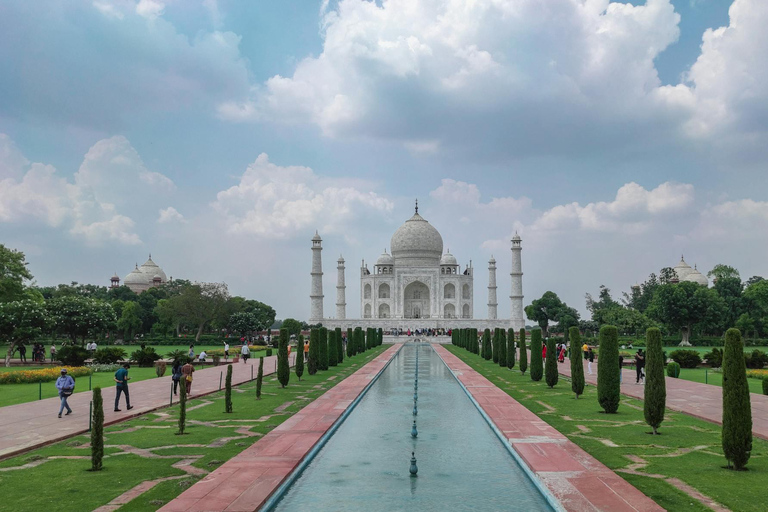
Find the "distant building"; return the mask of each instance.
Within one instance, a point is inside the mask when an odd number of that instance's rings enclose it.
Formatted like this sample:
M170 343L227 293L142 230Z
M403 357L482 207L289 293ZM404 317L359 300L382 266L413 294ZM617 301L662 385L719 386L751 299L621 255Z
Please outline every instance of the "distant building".
M134 269L123 279L123 284L136 293L141 293L153 287L157 287L167 282L168 280L166 275L162 268L157 265L152 259L150 254L148 260L141 266L136 265ZM116 274L111 277L111 288L115 288L120 286L120 279Z
M708 286L709 284L707 277L696 269L696 265L692 268L684 261L684 257L681 255L681 261L672 269L676 272L677 279L672 282L680 282L684 281L693 282L703 286Z

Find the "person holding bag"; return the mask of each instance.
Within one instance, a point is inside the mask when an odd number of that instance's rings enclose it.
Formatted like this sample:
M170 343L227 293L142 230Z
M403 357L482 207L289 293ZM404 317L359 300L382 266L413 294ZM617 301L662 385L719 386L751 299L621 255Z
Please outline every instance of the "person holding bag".
M172 369L173 391L173 395L177 395L178 386L180 381L182 377L181 371L182 367L180 360L175 360Z
M190 361L185 364L181 369L181 373L184 380L184 384L186 385L186 392L188 398L191 392L191 387L193 379L193 374L195 370L193 366Z
M61 375L57 380L55 385L58 390L61 401L61 406L58 414L58 418L62 418L62 413L65 407L67 410L66 415L72 414L72 410L67 402L67 398L73 394L75 383L73 377L69 375L66 368L62 368Z

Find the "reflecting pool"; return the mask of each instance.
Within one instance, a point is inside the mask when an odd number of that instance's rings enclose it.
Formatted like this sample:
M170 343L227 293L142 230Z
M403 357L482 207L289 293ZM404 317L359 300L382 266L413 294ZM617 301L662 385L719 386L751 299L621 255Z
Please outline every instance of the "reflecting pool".
M520 510L531 511L552 510L538 490L505 448L434 350L427 344L406 344L277 505L275 510L286 511L470 511ZM418 353L418 415L413 417L414 389ZM414 452L418 462L418 476L414 478L409 475L410 452ZM418 437L414 439L411 435L414 418L417 422Z

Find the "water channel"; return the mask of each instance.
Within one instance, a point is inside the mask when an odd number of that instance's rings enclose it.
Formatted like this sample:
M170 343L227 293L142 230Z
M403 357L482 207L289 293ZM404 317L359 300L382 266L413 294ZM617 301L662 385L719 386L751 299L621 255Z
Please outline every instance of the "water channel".
M310 510L315 511L484 511L507 510L548 511L552 510L535 486L502 444L431 346L409 343L399 352L351 413L277 504L275 510L284 511ZM418 352L418 415L413 417L414 387ZM410 477L409 470L410 453L414 451L418 462L418 477ZM418 438L411 438L413 419L417 420Z

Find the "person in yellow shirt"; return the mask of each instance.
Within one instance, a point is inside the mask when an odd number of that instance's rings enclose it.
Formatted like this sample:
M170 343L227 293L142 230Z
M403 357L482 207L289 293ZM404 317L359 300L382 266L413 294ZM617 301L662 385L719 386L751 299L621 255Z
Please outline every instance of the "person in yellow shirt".
M589 347L585 342L582 347L583 352L585 361L588 357L588 353Z

